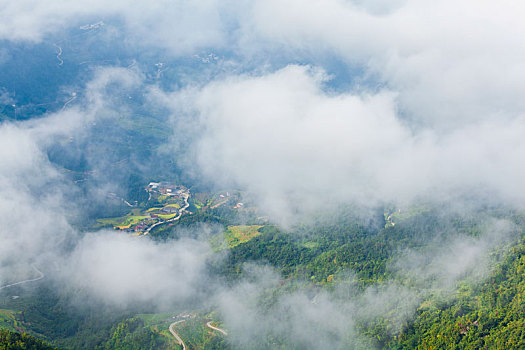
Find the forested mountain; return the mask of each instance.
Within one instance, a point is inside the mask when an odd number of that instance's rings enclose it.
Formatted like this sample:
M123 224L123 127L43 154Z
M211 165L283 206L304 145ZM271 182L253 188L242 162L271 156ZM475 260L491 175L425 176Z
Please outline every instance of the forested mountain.
M222 225L223 229L237 228L231 234L243 234L237 230L257 230L246 239L216 251L208 267L211 275L220 275L234 284L249 275L246 264L268 264L279 271L281 282L266 288L259 301L261 310L272 310L288 295L293 295L299 290L306 290L315 299L315 295L336 290L350 282L356 296L368 294L370 290L396 284L417 300L414 313L399 321L390 313L403 312L404 308L390 307L389 311L370 319L356 315L360 337L368 341L353 344L358 348L375 347L395 349L430 348L519 348L525 345L521 326L525 321L522 299L524 285L523 274L525 243L522 238L505 241L481 253L479 258L484 261L479 267L475 264L454 278L452 284L446 285L440 280L449 277L435 271L432 266L444 261L430 261L406 260L410 263L419 263L429 276L419 276L415 270L404 270L399 268L410 251L414 253L441 249L445 251L454 250L458 231L474 246L485 240L483 231L497 228L492 226L492 220L504 220L513 223L512 231L520 237L525 228L522 214L510 211L486 209L469 216L449 215L438 209L414 209L411 214L392 216L388 219L377 217L373 226L358 220L347 209L337 213L338 221L319 221L284 230L273 225L234 226L246 220L247 216L239 216L230 208L203 210L201 214L187 215L176 225L153 231L151 237L162 241L187 238L195 232L196 225ZM126 349L136 348L153 349L173 346L167 332L166 316L159 316L157 320L127 312L116 316L63 312L69 303L67 295L56 297L52 291L41 290L36 294L46 297L30 298L17 305L22 308L23 317L16 317L28 331L46 335L58 346L68 348ZM200 328L199 322L193 321L181 330L193 348L213 343L202 337L209 331ZM282 335L273 334L265 345L259 342L262 347L294 348ZM213 246L222 239L234 239L234 236L222 236L222 230L216 230L208 238ZM224 343L214 343L215 348L238 348L226 338ZM17 301L4 300L2 308L12 308ZM454 268L461 269L463 262L456 260L457 266L444 274L454 274ZM209 307L196 312L205 313L214 310ZM383 227L376 225L382 220Z
M410 322L399 336L398 344L393 341L392 348L410 349L415 348L493 349L519 349L525 347L525 336L524 332L525 318L524 314L525 306L523 299L525 291L524 269L525 265L525 245L523 241L505 253L505 259L497 265L484 283L461 286L450 300L437 300L421 305L414 320Z
M525 68L525 5L518 1L253 0L249 1L123 0L2 0L0 6L0 330L1 348L120 349L442 349L525 349L524 265L525 261Z

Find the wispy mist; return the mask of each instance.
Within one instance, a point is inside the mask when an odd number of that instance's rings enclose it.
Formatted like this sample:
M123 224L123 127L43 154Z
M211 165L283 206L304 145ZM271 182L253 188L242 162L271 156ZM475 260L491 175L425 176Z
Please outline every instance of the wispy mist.
M239 348L254 348L266 342L308 348L369 348L382 345L361 332L379 319L392 335L404 327L421 301L438 289L451 293L462 280L483 280L491 267L486 257L499 244L515 240L517 228L503 220L488 220L477 235L438 231L425 249L408 249L387 263L390 272L398 281L357 288L351 271L337 277L330 291L300 280L301 288L289 291L276 270L263 266L248 268L244 277L228 284L207 270L208 259L214 255L201 231L188 234L189 238L159 242L103 230L95 232L77 224L93 206L105 204L109 192L125 191L122 180L132 173L142 181L156 175L190 178L201 184L247 191L261 212L285 228L348 204L371 211L385 206L406 209L417 203L448 203L460 215L471 210L471 203L521 209L525 203L525 142L524 100L521 95L525 87L524 4L508 1L359 1L202 1L197 4L183 1L111 2L13 1L0 5L0 39L17 50L0 50L0 71L26 47L41 45L53 53L50 58L63 75L83 79L67 82L49 102L31 101L31 106L52 105L36 118L23 114L21 92L0 86L1 105L0 144L0 284L13 282L21 266L38 266L56 285L83 291L82 298L124 308L139 302L160 308L190 301L217 308L230 332L230 343ZM80 38L116 49L109 61L94 54L86 59L71 43ZM52 157L57 154L78 166L78 178ZM138 137L130 132L139 118L144 135ZM149 130L150 123L161 124L162 136ZM68 71L73 63L82 74Z

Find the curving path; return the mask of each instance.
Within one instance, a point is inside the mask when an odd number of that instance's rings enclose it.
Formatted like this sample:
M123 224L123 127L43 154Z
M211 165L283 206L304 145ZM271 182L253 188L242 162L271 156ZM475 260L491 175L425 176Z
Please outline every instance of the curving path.
M170 323L169 329L170 333L174 336L179 345L181 345L183 349L183 350L187 350L187 348L185 344L182 339L176 331L175 332L174 326L178 324L187 321L185 320L180 320L175 322L174 321L171 325Z
M188 200L189 198L189 194L186 194L184 197L185 204L183 208L180 209L179 214L175 217L171 219L163 221L160 221L156 223L149 227L148 228L143 234L144 235L148 235L153 228L162 224L178 220L189 206Z
M37 281L42 279L46 276L37 268L32 264L31 266L40 276L36 278L30 279L25 280L10 284L3 286L0 287L0 290L6 288L26 283Z
M206 323L206 326L211 329L214 330L215 330L221 333L226 336L228 335L227 331L224 330L220 328L216 327L212 325L211 324L212 321L210 321Z
M76 92L73 92L70 99L65 102L62 108L62 110L66 110L65 109L69 103L70 103L76 99L77 97Z
M58 66L62 66L64 62L61 57L62 53L62 49L59 45L55 44L53 45L58 48L58 52L56 57L58 60L59 61Z

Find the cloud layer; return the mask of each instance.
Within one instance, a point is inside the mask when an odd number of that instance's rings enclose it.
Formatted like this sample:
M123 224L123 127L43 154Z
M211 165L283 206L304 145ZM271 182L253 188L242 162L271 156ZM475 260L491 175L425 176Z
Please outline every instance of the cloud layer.
M525 174L525 169L518 160L525 156L525 146L521 139L525 129L525 119L519 115L513 118L491 118L457 126L446 132L429 127L414 129L398 112L399 93L386 89L373 93L361 92L335 93L326 90L326 75L319 70L304 66L292 65L275 72L261 75L242 75L213 82L201 89L193 89L175 94L172 100L180 102L171 105L180 113L188 113L201 121L194 142L196 151L189 158L196 161L204 175L216 182L245 188L259 196L263 207L277 218L287 218L293 213L312 213L332 203L353 202L362 205L374 205L393 202L403 204L422 198L439 201L459 198L463 196L492 196L495 201L502 200L521 207L525 200L522 179Z
M85 137L96 122L103 122L115 117L124 110L118 100L118 94L129 88L140 86L142 80L139 74L120 68L99 69L83 92L82 102L75 106L41 118L17 123L3 123L0 127L0 156L2 160L0 167L0 204L3 214L0 219L0 286L19 281L32 274L31 263L45 274L45 281L58 283L60 290L75 291L80 290L83 297L110 305L125 307L138 303L150 303L156 306L163 306L197 297L196 293L205 283L204 267L209 251L208 243L189 240L174 241L163 244L157 244L146 238L142 239L109 231L93 232L82 232L71 223L84 214L79 205L81 190L72 179L64 174L64 170L49 160L46 152L51 145ZM104 171L104 162L93 164L93 170ZM92 189L104 199L106 189Z
M0 6L0 39L13 41L40 42L63 31L67 31L106 20L112 31L116 32L123 31L129 45L143 47L162 47L175 54L190 53L195 49L210 46L221 46L227 42L225 23L221 17L221 3L214 0L208 0L197 3L191 3L184 1L140 1L131 6L126 1L116 1L109 3L102 1L81 1L73 3L60 0L52 0L44 4L29 1L7 2ZM123 26L118 25L122 22Z
M26 44L51 43L64 32L79 31L82 25L105 20L109 38L126 38L123 43L143 54L153 48L173 59L198 55L201 50L220 50L233 57L225 70L214 73L180 88L174 82L171 88L144 85L144 75L136 68L97 69L78 102L35 121L0 124L0 241L0 284L13 279L13 265L36 263L40 266L60 261L54 280L80 290L107 304L126 306L139 302L166 303L194 298L213 277L205 275L205 261L210 252L206 242L182 240L159 244L110 232L82 233L71 225L70 214L78 209L67 202L79 189L47 159L46 147L69 137L88 137L92 124L127 114L133 107L115 96L130 88L143 89L147 96L172 112L172 148L189 171L217 185L246 189L256 196L260 208L285 225L347 202L369 207L393 202L402 206L419 199L445 201L480 196L522 208L525 201L525 141L525 101L521 95L525 87L524 5L514 1L412 1L274 0L229 2L141 1L132 6L127 2L72 2L52 0L41 3L14 0L0 5L0 40ZM369 344L357 335L355 320L403 311L392 322L395 330L410 316L422 294L396 284L370 288L363 295L340 297L303 290L279 296L267 311L258 304L260 295L277 284L279 278L270 270L255 271L256 279L220 289L215 301L232 333L232 342L243 349L271 335L305 347L344 348L349 342L366 348ZM462 236L424 254L409 252L394 267L415 279L415 284L451 288L463 275L475 274L474 268L509 229L494 225L493 234L465 240ZM12 105L16 93L0 88L0 101ZM0 64L17 56L0 48ZM349 77L343 88L334 83L339 74ZM342 68L334 70L328 62L334 59Z

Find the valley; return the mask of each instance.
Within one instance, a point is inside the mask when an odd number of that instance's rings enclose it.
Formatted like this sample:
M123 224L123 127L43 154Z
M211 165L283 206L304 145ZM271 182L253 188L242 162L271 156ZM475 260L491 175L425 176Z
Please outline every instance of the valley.
M525 349L525 165L525 103L521 91L525 90L525 6L518 1L304 1L290 0L240 1L29 1L1 0L0 19L0 350L300 350Z
M360 321L368 345L392 348L410 348L421 342L435 342L446 334L443 344L471 344L467 334L475 334L477 341L497 341L480 327L492 317L495 327L500 327L495 315L481 314L489 294L497 304L503 302L495 290L518 287L504 277L488 277L477 280L459 279L452 289L434 286L413 288L424 280L418 281L391 269L403 259L399 249L408 247L416 252L439 248L440 242L429 243L429 237L444 230L461 231L473 236L495 216L510 218L525 232L524 217L521 213L482 211L466 221L458 217L450 217L444 222L438 209L428 207L396 210L394 214L384 214L384 220L375 226L367 226L346 209L338 213L339 222L302 225L294 228L293 235L267 222L259 223L259 212L234 191L199 193L193 198L189 189L181 185L149 183L143 190L150 192L146 202L130 209L135 218L127 216L111 219L115 226L110 230L136 236L138 231L143 239L182 239L195 224L220 225L223 229L206 237L206 241L213 249L209 258L227 251L227 255L209 267L212 274L241 282L249 264L262 261L278 271L280 278L260 289L261 297L258 312L280 314L278 303L301 290L309 293L309 304L315 306L326 292L351 281L357 297L371 288L381 288L392 283L407 284L408 289L419 302L416 315L404 322L401 328L396 327L395 315ZM137 338L149 334L161 348L175 341L184 349L218 348L223 349L239 347L230 339L236 339L235 329L227 331L216 324L223 324L220 307L194 304L190 312L151 314L124 314L106 325L106 333L119 322L135 324L121 336ZM0 308L6 317L0 320L5 327L35 334L46 333L57 325L38 326L37 315L52 306L42 300L36 314L31 310L36 300L30 295L41 288L37 284L20 289L24 283L39 280L42 276L8 285L0 294ZM508 242L492 249L489 276L497 276L505 264L515 264L523 247L522 241L514 243ZM435 317L439 312L449 314L447 320L431 322L453 322L443 326L447 333L423 333L424 322ZM279 333L279 329L272 329L264 346L292 346ZM154 222L146 214L159 212L165 207L178 209L171 217ZM85 337L78 333L68 340L54 336L53 344L69 347L73 338ZM459 313L453 311L458 303L468 302L470 306ZM121 229L118 220L129 220L129 227ZM519 293L504 302L511 308ZM5 294L6 289L12 289L8 295L21 295L15 300ZM246 207L240 211L236 204L242 200ZM262 339L257 336L252 341L261 344ZM349 280L346 274L351 271L355 275ZM453 324L459 325L458 332L454 331ZM342 299L342 308L349 301ZM149 231L144 222L151 223ZM395 225L387 224L394 219ZM210 293L210 300L216 298Z

